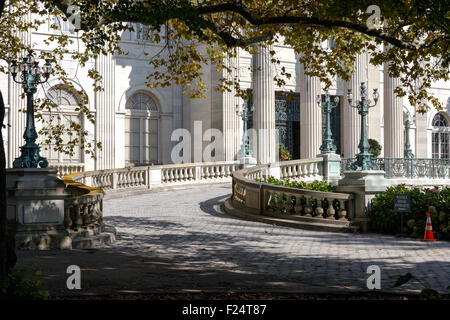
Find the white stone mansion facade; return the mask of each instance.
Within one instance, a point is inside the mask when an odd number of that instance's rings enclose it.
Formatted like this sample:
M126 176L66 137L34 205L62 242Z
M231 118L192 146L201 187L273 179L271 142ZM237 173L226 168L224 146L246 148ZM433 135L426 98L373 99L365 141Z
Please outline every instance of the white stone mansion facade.
M236 113L236 105L242 105L243 101L230 93L217 92L213 89L220 77L213 67L204 67L204 80L211 87L205 99L191 99L183 95L179 85L162 88L150 88L146 86L146 77L152 70L143 52L156 53L162 46L144 41L146 28L137 25L134 32L126 32L123 36L122 46L127 55L108 55L91 61L83 68L69 58L61 62L75 88L84 90L89 98L89 107L95 116L95 125L80 117L75 110L78 98L58 86L57 80L51 79L44 85L39 87L36 97L49 97L57 101L66 119L79 122L97 140L102 142L103 148L99 151L95 161L77 149L73 157L48 150L42 150L42 155L48 158L50 165L70 165L86 170L93 170L124 167L129 164L172 163L171 152L177 141L171 141L172 132L178 128L185 128L194 135L194 121L201 121L203 131L214 127L223 133L222 144L223 152L220 160L235 160L242 143L243 121ZM254 129L265 129L258 140L255 156L260 163L275 162L278 157L275 138L275 129L280 129L282 141L296 158L312 158L320 153L322 130L322 113L316 102L316 96L324 93L318 80L304 75L302 66L291 48L278 44L274 49L281 63L275 66L271 64L267 49L260 50L254 57L243 51L228 63L238 67L242 87L252 89L252 103L254 110L251 124ZM417 114L406 99L398 98L392 93L399 81L384 74L383 69L369 64L367 55L362 55L357 58L355 71L350 82L336 81L330 91L331 95L340 97L340 104L333 116L333 135L340 154L344 157L352 157L356 154L360 136L360 118L355 109L349 107L345 94L348 88L353 89L354 101L359 98L359 87L361 82L367 82L369 98L374 88L379 88L380 99L377 105L369 111L368 137L377 140L382 146L381 157L403 157L405 136L403 120L407 112L415 116L415 121L410 130L412 152L418 158L450 158L450 83L434 83L431 89L446 108L444 112L431 111L425 115ZM15 158L19 156L19 146L25 144L22 137L25 125L25 114L18 111L25 107L25 99L21 99L22 88L3 73L0 77L0 85L7 108L6 123L11 125L4 129L7 166L11 167ZM24 33L23 38L31 44L34 50L48 50L42 40L55 31L43 25L38 32ZM87 70L94 67L103 77L104 92L94 92ZM293 75L281 89L271 79L284 67ZM206 147L210 142L204 140L203 145L192 143L192 148ZM250 68L251 64L262 69L252 75ZM295 92L294 99L285 99L290 91ZM74 49L78 43L74 34Z

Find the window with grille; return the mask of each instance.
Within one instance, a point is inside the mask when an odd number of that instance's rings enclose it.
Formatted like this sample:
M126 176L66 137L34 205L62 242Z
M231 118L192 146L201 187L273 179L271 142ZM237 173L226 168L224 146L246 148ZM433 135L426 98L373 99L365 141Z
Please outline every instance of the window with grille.
M141 92L137 92L128 99L125 107L127 110L125 125L125 160L126 164L130 164L141 165L158 163L159 159L158 153L159 147L159 114L157 105L154 99L148 94Z
M70 128L72 123L83 127L82 119L79 112L74 110L79 106L79 100L75 92L75 90L64 86L57 86L50 88L47 92L47 98L57 104L60 108L53 113L43 113L44 126L53 126L62 125L66 128ZM73 154L67 154L61 151L55 151L56 144L53 140L50 144L43 143L41 153L48 159L50 163L83 163L83 155L80 144L74 147ZM76 134L69 135L68 133L64 133L62 137L63 141L63 149L67 150L67 142L75 138Z
M432 158L439 158L446 159L450 158L450 148L449 144L450 136L450 130L447 118L441 113L437 113L433 119L432 124L433 128L432 137Z

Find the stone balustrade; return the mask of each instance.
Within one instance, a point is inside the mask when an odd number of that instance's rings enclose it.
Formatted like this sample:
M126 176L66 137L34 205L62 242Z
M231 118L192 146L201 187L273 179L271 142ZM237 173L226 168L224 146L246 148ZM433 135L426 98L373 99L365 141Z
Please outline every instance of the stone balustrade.
M216 183L222 183L231 182L231 176L234 171L238 170L239 166L238 162L206 162L202 163L183 164L169 165L147 166L130 167L118 169L112 169L82 172L69 176L73 181L77 182L107 191L122 189L131 189L139 188L143 189L162 188L169 186L174 186L187 184Z
M70 196L64 200L64 219L63 223L65 228L70 230L79 231L83 229L101 227L103 220L103 201L104 193L100 188L87 186L81 183L74 181L73 178L76 174L72 174L64 177L63 181L67 189L70 193Z
M50 163L48 168L53 168L58 170L57 176L60 178L64 176L79 172L84 172L85 168L84 164L77 164L57 163Z
M251 180L256 178L259 179L267 175L267 171L270 170L270 165L262 165L237 171L233 174L232 191L233 191L232 200L234 206L252 214L268 215L287 214L293 216L299 216L310 218L312 222L318 219L341 220L350 220L353 216L353 195L345 193L325 192L299 189L273 185L267 183ZM292 168L292 164L288 164L287 168ZM321 161L315 161L311 163L317 163ZM305 160L302 165L308 162ZM284 172L289 172L288 169Z
M321 180L323 176L322 172L322 168L323 158L318 158L316 159L305 159L286 161L280 162L280 179L303 180Z

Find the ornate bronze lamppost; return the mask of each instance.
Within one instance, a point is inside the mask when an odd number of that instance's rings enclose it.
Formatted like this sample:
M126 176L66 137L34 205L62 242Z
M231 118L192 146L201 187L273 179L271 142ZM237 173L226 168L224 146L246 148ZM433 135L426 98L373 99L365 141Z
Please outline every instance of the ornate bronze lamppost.
M332 138L331 125L331 114L332 110L338 106L339 100L338 96L335 97L333 102L331 102L330 96L327 90L326 95L325 102L322 102L322 98L321 95L317 95L317 102L318 104L326 115L325 120L325 124L326 126L324 134L322 137L322 144L320 150L324 153L334 153L337 149Z
M415 157L412 151L410 141L410 136L409 132L412 124L414 124L414 116L413 116L408 112L410 111L406 111L406 115L404 120L405 130L405 139L404 154L404 158L408 159L412 159Z
M247 101L244 101L242 108L241 109L239 105L236 105L236 114L243 120L244 124L243 136L242 141L243 143L239 152L240 155L244 157L252 157L252 153L250 149L248 132L247 123L253 111L253 106L249 107Z
M363 170L378 170L378 166L372 159L372 154L368 152L370 147L367 136L366 120L368 115L369 109L375 106L377 102L379 97L378 90L374 89L373 95L374 103L375 104L371 105L371 101L367 99L367 90L366 86L364 82L362 82L360 88L361 96L361 100L357 101L357 105L352 105L353 96L352 95L351 89L348 89L348 101L350 106L357 109L359 114L361 115L361 135L360 142L358 146L360 151L356 156L357 160L350 165L351 170L355 170L359 167Z
M41 69L39 66L39 62L35 61L34 55L32 50L29 50L28 55L18 64L16 60L11 61L10 71L15 82L22 85L27 96L27 117L26 128L23 137L27 143L20 148L21 152L21 156L13 161L13 168L37 168L39 165L42 169L48 167L48 162L46 158L39 156L40 148L35 142L38 137L35 126L33 95L37 92L37 85L46 82L50 76L51 70L50 60L46 58L46 62ZM18 80L15 78L20 71L20 75Z

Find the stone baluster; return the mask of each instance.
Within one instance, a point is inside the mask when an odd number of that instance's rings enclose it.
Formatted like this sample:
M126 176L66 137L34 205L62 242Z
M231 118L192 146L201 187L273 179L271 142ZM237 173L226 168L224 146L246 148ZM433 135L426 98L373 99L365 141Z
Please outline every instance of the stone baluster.
M70 207L66 207L64 210L64 227L69 230L72 225L72 220L70 214Z
M317 199L317 206L315 210L315 213L317 217L322 217L323 219L324 209L322 207L322 199L318 198Z
M345 208L345 201L343 200L339 200L339 220L347 220L346 216L347 214L347 212Z
M75 219L74 223L76 231L77 230L79 230L79 229L82 225L83 221L81 217L81 207L80 205L76 205L75 208Z
M333 203L334 199L328 198L327 197L328 204L327 215L327 219L334 219L335 211L334 206L333 208Z
M306 200L305 209L305 216L309 217L313 216L310 214L312 213L312 209L310 196L305 196Z
M301 200L303 198L299 195L298 194L295 198L296 202L295 200L295 204L294 211L295 209L295 214L300 215L302 214L303 210L303 205L302 207Z

